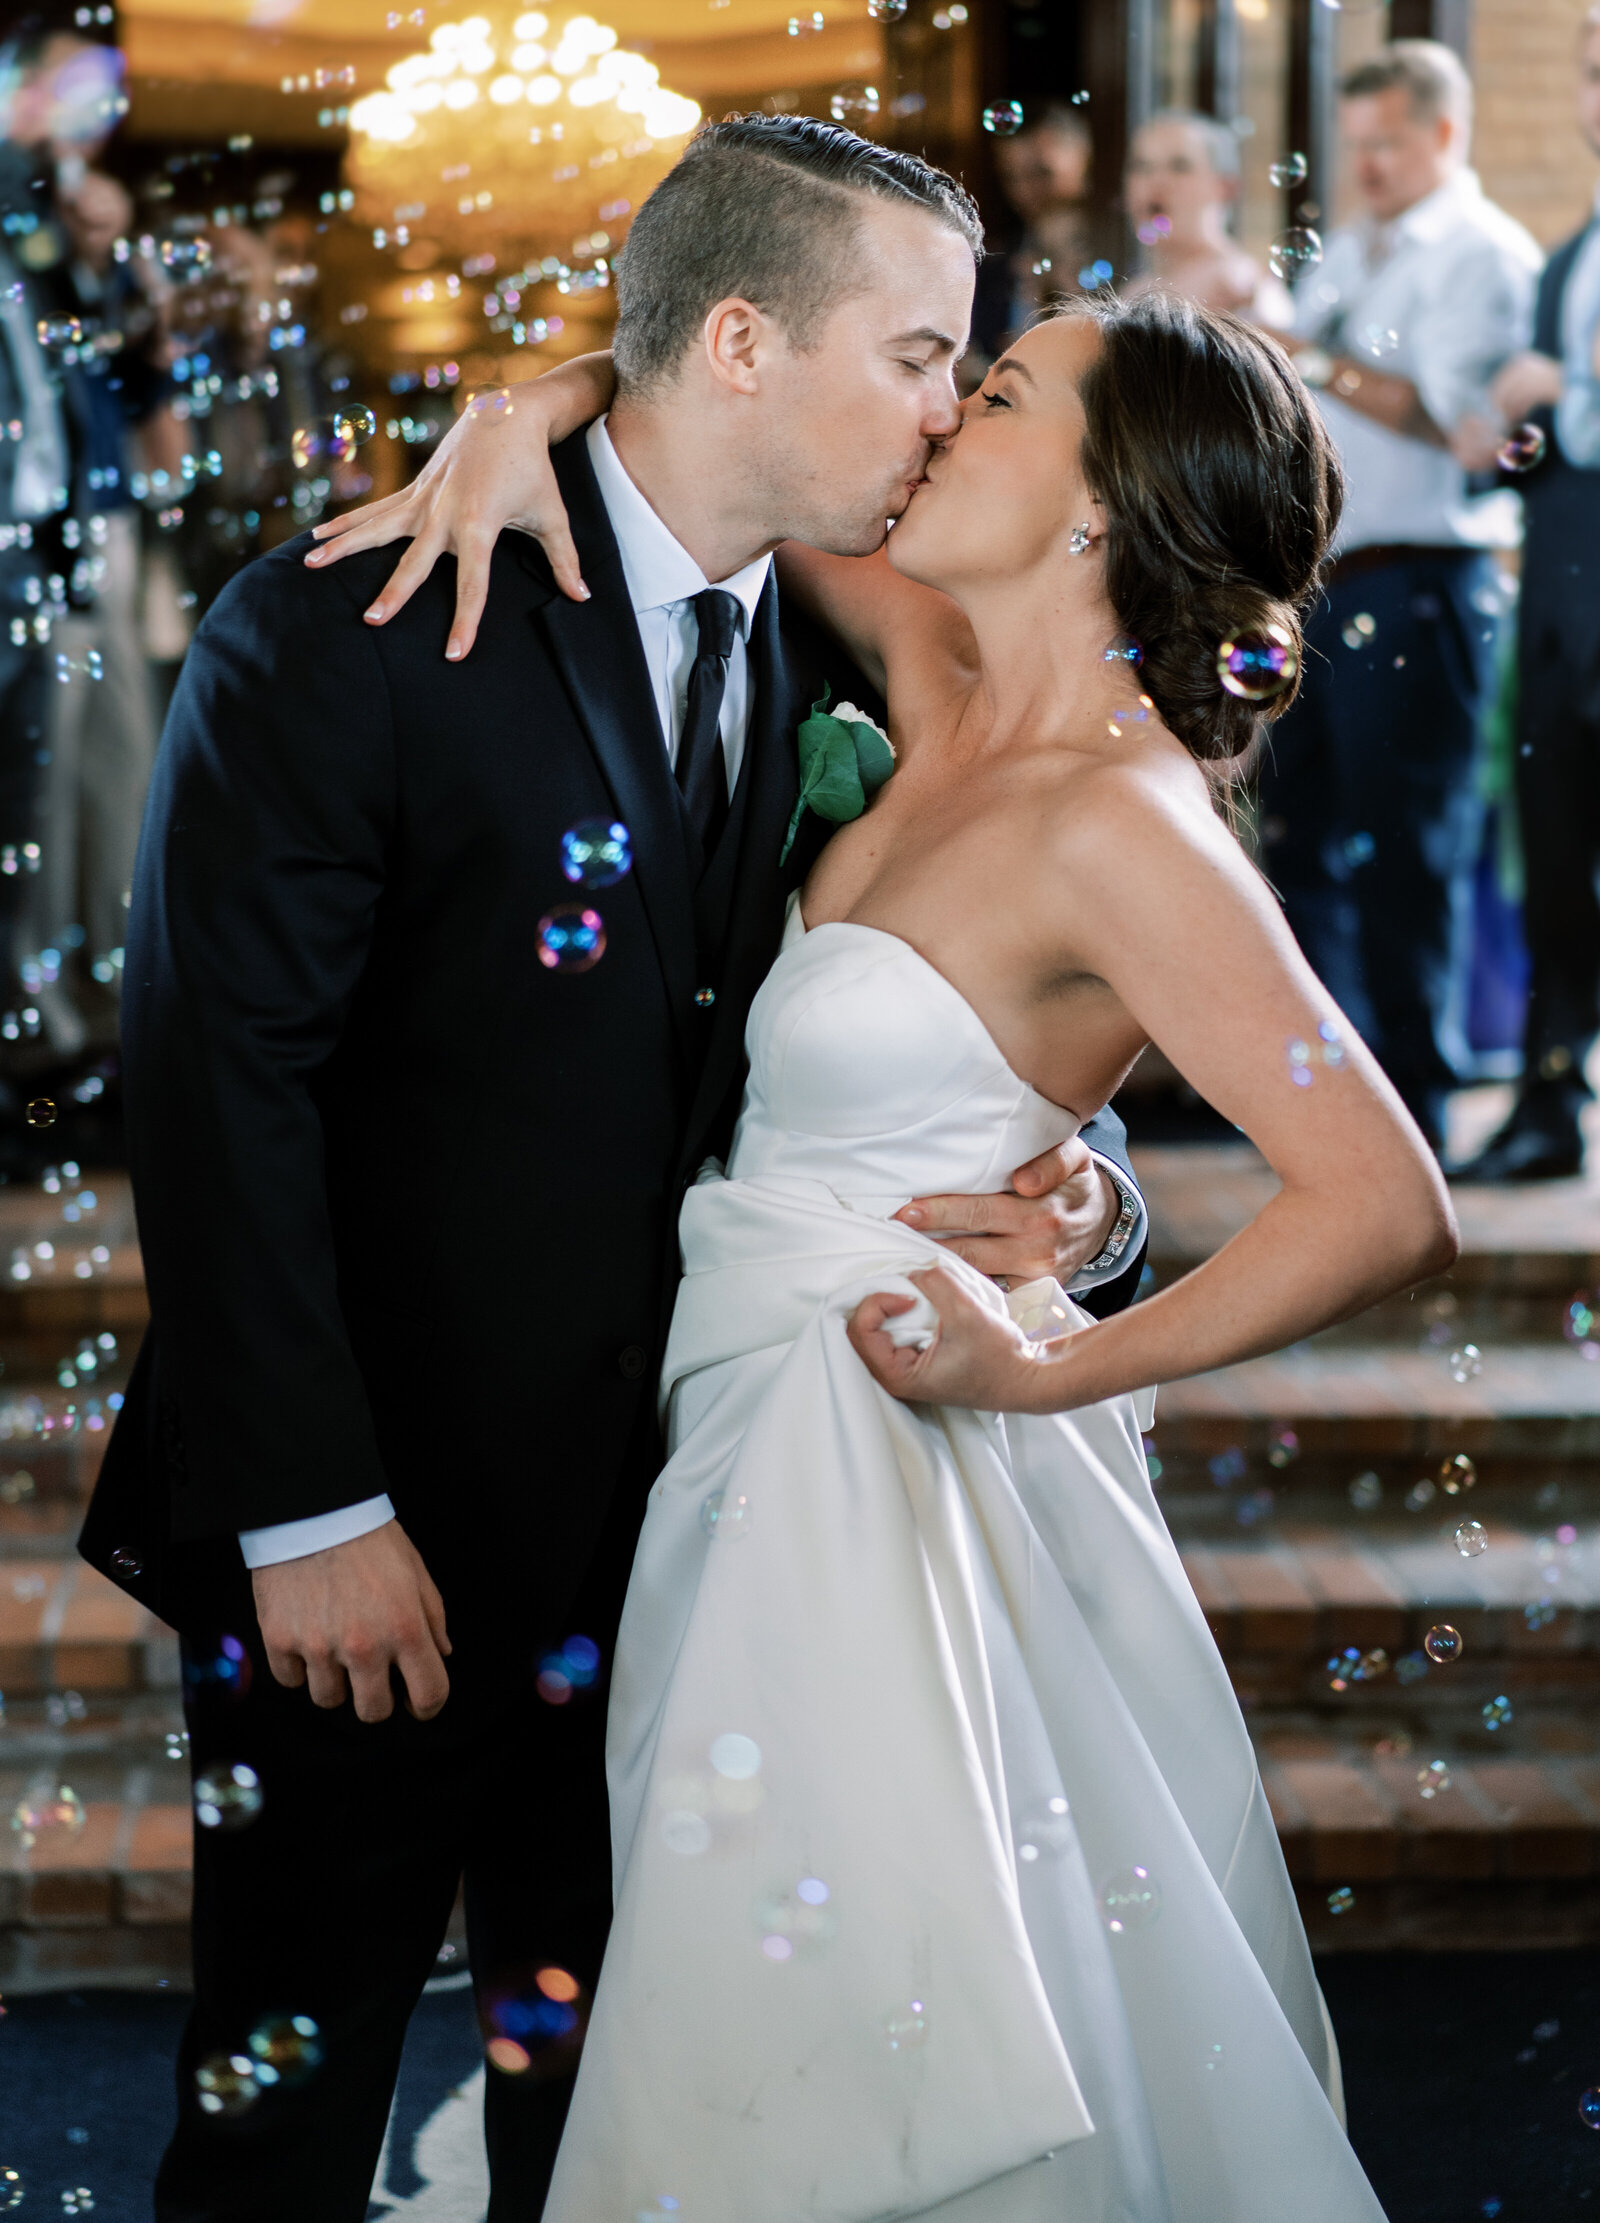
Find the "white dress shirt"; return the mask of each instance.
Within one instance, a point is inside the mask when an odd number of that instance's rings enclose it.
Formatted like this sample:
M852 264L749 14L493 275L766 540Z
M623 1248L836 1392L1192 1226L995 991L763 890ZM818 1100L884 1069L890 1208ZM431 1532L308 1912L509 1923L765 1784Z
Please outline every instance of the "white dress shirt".
M1595 368L1595 350L1600 338L1600 190L1596 188L1595 218L1570 270L1563 295L1561 313L1563 392L1556 413L1556 430L1561 451L1570 464L1592 468L1600 466L1600 377Z
M733 594L741 609L729 663L720 723L730 796L737 784L752 707L747 636L771 568L771 555L756 559L725 579L712 583L664 524L626 472L610 440L602 416L589 428L586 444L615 537L654 692L668 759L675 765L699 631L692 598L714 583ZM304 1557L374 1531L395 1517L386 1494L320 1515L239 1533L246 1566L253 1569ZM1099 1274L1085 1270L1071 1285L1076 1292L1121 1269L1121 1259ZM1146 1221L1142 1199L1126 1251L1142 1242Z
M1468 414L1493 416L1487 387L1507 357L1530 344L1535 292L1543 255L1529 233L1485 197L1475 173L1465 168L1389 223L1362 222L1330 237L1323 262L1304 276L1296 292L1296 331L1303 337L1382 372L1411 379L1431 420L1447 434ZM1470 498L1463 469L1446 450L1387 429L1325 391L1315 396L1346 466L1348 486L1336 551L1386 544L1475 547L1514 546L1520 534L1520 507L1509 489Z

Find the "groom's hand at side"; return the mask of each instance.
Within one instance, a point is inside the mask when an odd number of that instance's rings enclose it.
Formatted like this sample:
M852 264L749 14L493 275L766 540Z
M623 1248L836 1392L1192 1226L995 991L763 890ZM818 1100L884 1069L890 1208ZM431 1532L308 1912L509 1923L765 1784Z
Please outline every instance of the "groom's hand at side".
M364 1535L308 1556L253 1570L252 1579L257 1613L271 1670L278 1683L291 1688L306 1684L314 1704L331 1710L351 1694L358 1718L367 1723L387 1718L394 1708L390 1669L398 1667L407 1691L407 1709L419 1720L431 1719L444 1706L450 1687L442 1657L450 1652L443 1602L422 1560L397 1520Z
M944 1245L986 1275L1019 1284L1050 1274L1064 1287L1104 1248L1121 1208L1118 1192L1085 1143L1076 1138L1026 1163L1012 1177L1012 1193L932 1196L913 1200L896 1215L903 1223L944 1241Z

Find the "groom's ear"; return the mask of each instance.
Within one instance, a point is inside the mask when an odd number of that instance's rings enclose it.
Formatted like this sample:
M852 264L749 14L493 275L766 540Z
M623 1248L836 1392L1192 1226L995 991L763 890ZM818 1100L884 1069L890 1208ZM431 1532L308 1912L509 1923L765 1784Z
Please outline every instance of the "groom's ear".
M736 296L717 303L708 313L702 332L707 365L714 383L733 395L753 396L760 391L762 360L770 356L775 343L781 344L781 336L769 316L747 300Z

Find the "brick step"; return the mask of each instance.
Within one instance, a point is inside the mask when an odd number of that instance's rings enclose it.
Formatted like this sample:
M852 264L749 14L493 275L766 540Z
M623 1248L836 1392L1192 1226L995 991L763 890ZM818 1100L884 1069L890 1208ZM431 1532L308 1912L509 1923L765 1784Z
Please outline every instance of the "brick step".
M89 1698L172 1689L176 1679L176 1640L167 1628L111 1582L76 1558L40 1557L34 1559L8 1558L0 1567L0 1688L9 1703L71 1689Z
M123 1173L83 1173L73 1166L48 1170L42 1184L0 1187L0 1345L10 1369L19 1361L53 1369L65 1346L84 1333L112 1332L134 1349L148 1314L129 1182Z

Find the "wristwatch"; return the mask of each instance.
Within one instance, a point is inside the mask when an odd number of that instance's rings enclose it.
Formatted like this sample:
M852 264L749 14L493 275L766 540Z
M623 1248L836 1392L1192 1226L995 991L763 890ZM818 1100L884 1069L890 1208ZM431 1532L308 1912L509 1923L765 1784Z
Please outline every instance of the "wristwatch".
M1087 1272L1099 1271L1118 1262L1124 1255L1141 1214L1142 1202L1138 1192L1125 1183L1116 1168L1102 1159L1098 1161L1116 1188L1120 1201L1119 1211L1104 1248L1080 1270Z

